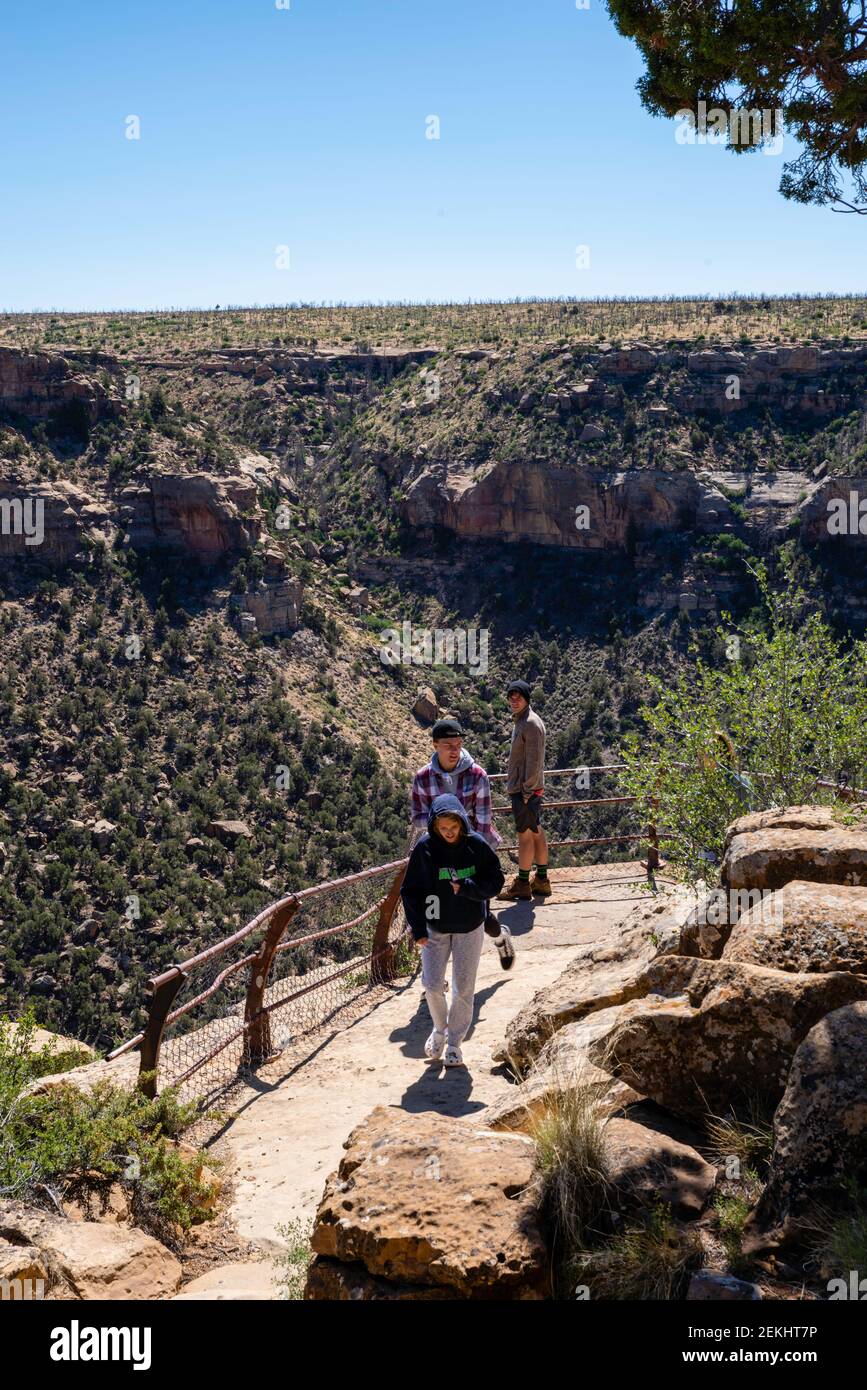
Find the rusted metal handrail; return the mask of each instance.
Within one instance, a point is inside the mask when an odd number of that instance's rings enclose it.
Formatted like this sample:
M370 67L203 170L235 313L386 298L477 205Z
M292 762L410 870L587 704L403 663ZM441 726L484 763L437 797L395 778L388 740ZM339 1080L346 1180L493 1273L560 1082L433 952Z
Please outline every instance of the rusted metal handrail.
M268 905L229 936L165 970L150 980L151 996L147 1027L109 1054L113 1059L136 1047L140 1047L140 1086L151 1096L156 1094L160 1056L166 1029L214 996L227 980L250 967L242 1021L226 1036L221 1036L207 1052L174 1081L178 1084L242 1038L242 1063L260 1063L273 1053L270 1019L273 1012L358 968L357 958L330 973L327 980L316 980L268 1004L265 998L274 961L278 954L347 932L378 914L369 956L369 983L386 984L395 976L395 943L389 940L408 860L407 856L292 893ZM285 931L301 907L322 895L391 874L393 878L383 899L349 920L284 941ZM171 1008L178 993L196 971L223 955L258 932L263 933L256 949L224 968L206 988L178 1008ZM596 846L648 840L650 846L648 868L658 863L655 826L638 832L551 842L551 848ZM590 808L636 803L636 796L623 796L547 802L548 808ZM622 771L626 764L545 770L546 777ZM507 804L492 808L500 815L510 809ZM507 774L494 774L491 780L503 780ZM515 847L501 846L501 853Z

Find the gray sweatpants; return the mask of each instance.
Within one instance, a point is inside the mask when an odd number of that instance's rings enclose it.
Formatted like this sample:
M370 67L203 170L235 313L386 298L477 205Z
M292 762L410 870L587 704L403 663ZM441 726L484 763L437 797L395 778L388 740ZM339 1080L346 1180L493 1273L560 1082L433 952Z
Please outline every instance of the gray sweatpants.
M421 949L422 979L431 1016L436 1030L447 1034L447 1046L459 1046L468 1030L472 1020L475 983L484 937L484 925L480 925L469 933L442 933L431 928L428 929L429 944ZM450 1005L446 1003L443 988L446 966L450 956L452 960L452 987Z

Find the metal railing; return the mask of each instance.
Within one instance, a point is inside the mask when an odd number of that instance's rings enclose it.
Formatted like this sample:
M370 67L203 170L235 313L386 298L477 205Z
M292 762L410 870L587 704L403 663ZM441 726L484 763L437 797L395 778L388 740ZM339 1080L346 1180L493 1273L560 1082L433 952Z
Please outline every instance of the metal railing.
M292 893L265 907L237 932L151 978L147 1026L112 1052L109 1061L137 1048L140 1054L139 1087L151 1097L169 1085L193 1090L201 1099L219 1092L244 1072L278 1053L299 1038L348 1014L362 995L418 968L415 953L401 960L400 952L406 929L400 893L408 857ZM548 840L550 848L587 849L638 841L648 843L646 869L650 877L659 864L657 827L652 824L624 834ZM636 797L609 796L545 801L546 813L633 804ZM616 773L625 765L609 765L590 768L546 770L545 777ZM507 813L511 807L504 803L493 807L496 815ZM503 856L517 846L502 844L499 851ZM500 782L506 774L495 774L490 781Z

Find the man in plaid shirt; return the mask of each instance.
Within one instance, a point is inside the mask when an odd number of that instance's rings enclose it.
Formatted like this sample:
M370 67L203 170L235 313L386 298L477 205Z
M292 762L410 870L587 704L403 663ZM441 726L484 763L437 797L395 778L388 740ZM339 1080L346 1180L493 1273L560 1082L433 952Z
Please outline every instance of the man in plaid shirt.
M435 723L432 730L434 752L430 762L415 773L411 793L411 829L410 848L427 832L431 805L436 797L445 793L453 793L465 808L472 829L481 835L495 851L502 839L493 826L491 789L487 774L462 747L463 730L456 719L448 718ZM484 929L497 947L504 970L511 967L515 954L510 931L488 910Z

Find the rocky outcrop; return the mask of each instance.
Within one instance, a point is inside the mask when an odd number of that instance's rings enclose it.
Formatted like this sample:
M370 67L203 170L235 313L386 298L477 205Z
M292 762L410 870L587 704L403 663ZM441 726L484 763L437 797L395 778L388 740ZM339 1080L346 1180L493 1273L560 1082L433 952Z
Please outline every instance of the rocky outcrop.
M805 545L822 545L831 544L846 546L862 545L867 533L867 477L837 475L817 481L809 489L798 510L800 521L800 538Z
M862 1187L867 1179L867 1003L861 1001L833 1011L819 1021L805 1037L795 1055L784 1094L774 1117L774 1142L768 1183L752 1218L749 1239L752 1248L792 1238L815 1218L817 1207L832 1210L845 1202L847 1183Z
M867 888L794 880L776 892L769 894L740 917L722 954L725 960L765 966L772 969L802 972L846 971L867 975Z
M250 840L254 838L252 832L246 822L239 820L227 820L212 820L207 827L207 833L218 839L226 846L232 848L241 840Z
M35 421L53 418L62 426L65 412L72 423L78 419L91 425L115 408L118 395L97 378L93 366L87 371L64 355L28 351L14 347L2 346L0 350L0 410ZM112 359L102 359L102 368L117 369Z
M667 1135L626 1118L613 1117L606 1122L603 1132L603 1142L607 1175L618 1209L623 1212L660 1200L670 1207L673 1215L680 1220L694 1220L704 1211L716 1183L716 1170L694 1148Z
M733 821L726 829L724 845L727 850L735 837L745 834L751 834L771 830L805 830L821 835L838 825L831 807L806 804L749 813Z
M17 1201L2 1201L0 1205L0 1237L13 1245L35 1248L51 1270L53 1281L61 1278L76 1299L151 1300L169 1297L179 1289L182 1271L179 1261L158 1241L137 1229L106 1223L67 1220Z
M776 1106L782 1096L794 1053L811 1028L830 1011L867 997L867 979L846 973L796 974L730 962L667 955L649 965L637 985L642 1004L603 1041L590 1044L589 1059L678 1116L702 1119L707 1113L726 1114L733 1104L759 1099Z
M86 545L112 543L117 529L109 508L72 483L62 480L37 484L20 482L13 475L0 479L0 561L14 559L51 568L62 567L74 561L84 561Z
M56 1063L59 1068L85 1064L97 1058L97 1053L89 1044L74 1038L65 1036L43 1028L35 1028L30 1036L28 1049L31 1054L44 1052L44 1059ZM20 1024L14 1021L7 1021L2 1027L9 1039L13 1040L20 1029Z
M497 461L479 476L440 464L427 465L410 483L401 511L411 526L441 525L463 537L523 540L585 550L626 550L630 544L661 531L704 530L717 533L732 517L727 499L712 482L689 472L669 472L648 469L618 470L572 466L552 466L545 461Z
M495 1134L437 1114L409 1114L378 1106L349 1136L338 1171L329 1178L317 1212L311 1244L317 1257L308 1280L306 1298L324 1297L341 1280L372 1277L396 1285L448 1291L451 1297L466 1299L539 1299L548 1289L548 1255L538 1224L533 1182L535 1149L524 1136Z
M36 1246L24 1244L13 1244L0 1237L0 1288L4 1289L3 1296L4 1300L20 1299L25 1300L44 1296L50 1287L52 1280L48 1262Z
M794 880L855 885L867 884L867 829L850 828L839 824L829 815L827 819L817 816L813 824L797 826L773 821L774 813L765 813L769 817L761 828L744 828L744 822L753 819L749 817L735 823L730 832L721 870L722 883L729 889L746 889L764 892L775 890ZM805 808L794 808L781 814L788 819L796 818Z
M134 1050L112 1060L99 1060L78 1066L73 1069L41 1076L28 1083L22 1092L22 1096L47 1094L59 1088L71 1088L90 1095L97 1087L106 1083L128 1092L135 1090L139 1075L139 1056Z
M549 1039L567 1025L594 1013L639 997L646 992L643 980L644 968L657 956L679 949L684 918L690 901L686 891L664 895L651 905L641 904L631 911L603 947L586 947L577 952L574 960L554 983L534 996L509 1024L504 1045L495 1055L495 1060L508 1065L523 1075L538 1056Z
M261 580L241 594L233 594L230 599L230 608L242 635L258 634L264 636L281 635L293 632L299 627L304 590L301 582L285 578L271 581Z
M609 1072L590 1062L588 1054L591 1043L610 1036L618 1024L628 1018L639 1004L623 1003L596 1011L579 1021L568 1023L552 1035L542 1048L534 1062L528 1064L528 1074L523 1081L513 1087L498 1101L486 1108L481 1119L487 1129L530 1132L538 1120L552 1104L557 1094L570 1087L581 1087L591 1091L601 1112L607 1111L638 1098L636 1092L611 1076Z
M136 549L159 545L181 550L202 560L215 560L225 553L248 548L262 536L263 524L255 480L243 475L220 476L203 472L189 474L153 471L143 483L129 485L119 493L120 513L125 523L128 543Z

